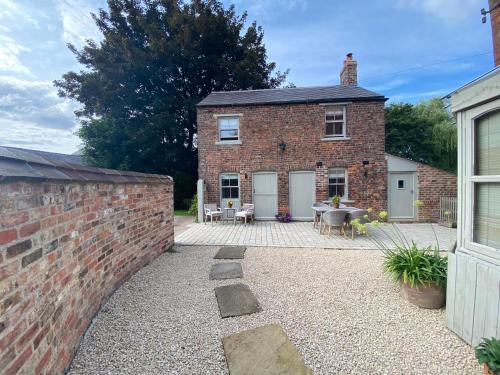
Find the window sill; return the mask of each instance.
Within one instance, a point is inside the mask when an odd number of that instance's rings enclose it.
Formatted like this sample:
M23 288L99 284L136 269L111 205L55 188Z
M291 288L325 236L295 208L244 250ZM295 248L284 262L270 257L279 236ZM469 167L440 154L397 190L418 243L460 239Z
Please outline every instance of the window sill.
M242 143L242 141L240 140L234 141L219 141L214 144L218 145L241 145Z
M320 141L340 141L349 140L352 138L348 137L324 137L320 139L322 140Z

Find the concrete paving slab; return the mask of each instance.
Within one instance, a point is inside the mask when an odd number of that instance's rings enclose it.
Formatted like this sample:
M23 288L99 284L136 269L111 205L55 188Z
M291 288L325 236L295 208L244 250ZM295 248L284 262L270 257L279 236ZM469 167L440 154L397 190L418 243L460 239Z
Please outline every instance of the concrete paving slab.
M230 375L307 375L312 374L311 370L306 366L300 354L280 326L274 324L257 328L239 333L223 338L223 346Z
M222 246L214 257L214 259L243 259L245 254L246 248L245 246Z
M215 288L215 292L220 312L222 318L232 317L256 313L262 311L258 301L247 285L240 283L228 285Z
M243 273L241 264L237 262L225 262L223 263L219 263L212 265L209 278L212 280L223 280L228 279L243 278Z

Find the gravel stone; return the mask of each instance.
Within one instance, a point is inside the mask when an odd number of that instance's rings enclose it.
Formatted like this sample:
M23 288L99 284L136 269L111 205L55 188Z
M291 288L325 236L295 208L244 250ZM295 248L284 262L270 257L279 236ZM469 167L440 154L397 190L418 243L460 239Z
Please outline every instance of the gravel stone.
M213 288L231 284L232 280L212 281L207 278L217 247L199 246L176 246L177 253L166 253L133 276L110 298L86 332L68 374L228 374L221 339L229 335L268 324L279 324L315 374L480 374L482 370L475 359L473 349L445 327L445 310L426 310L406 303L399 294L398 287L381 271L382 255L376 251L354 250L350 251L304 248L249 247L242 262L245 272L244 280L258 299L263 311L255 314L221 320Z

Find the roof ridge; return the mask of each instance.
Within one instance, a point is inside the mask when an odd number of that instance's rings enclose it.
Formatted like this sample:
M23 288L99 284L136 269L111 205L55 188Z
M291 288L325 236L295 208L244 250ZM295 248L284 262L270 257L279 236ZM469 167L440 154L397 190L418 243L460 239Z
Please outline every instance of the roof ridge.
M248 92L253 91L251 92L260 91L270 91L285 90L306 89L332 88L335 87L342 87L345 85L341 85L340 84L336 85L327 85L311 86L289 87L276 88L262 89L243 89L239 90L217 91L213 91L208 95L212 94L223 93L231 93ZM351 86L353 85L347 87L358 87L364 89L364 88L357 86Z

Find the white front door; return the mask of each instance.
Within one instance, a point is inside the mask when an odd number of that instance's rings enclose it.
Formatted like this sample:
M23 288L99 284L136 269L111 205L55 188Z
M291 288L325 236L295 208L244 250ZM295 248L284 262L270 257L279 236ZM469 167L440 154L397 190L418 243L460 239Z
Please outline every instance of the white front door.
M394 220L403 219L415 219L415 207L414 202L416 198L415 183L415 172L405 173L397 173L391 172L389 175L389 218Z
M315 172L311 171L299 171L297 172L290 172L289 177L289 197L290 213L293 220L313 220L313 211L311 207L315 200Z
M277 177L276 172L260 172L252 174L253 194L253 199L255 214L255 218L263 220L274 219L278 211Z

